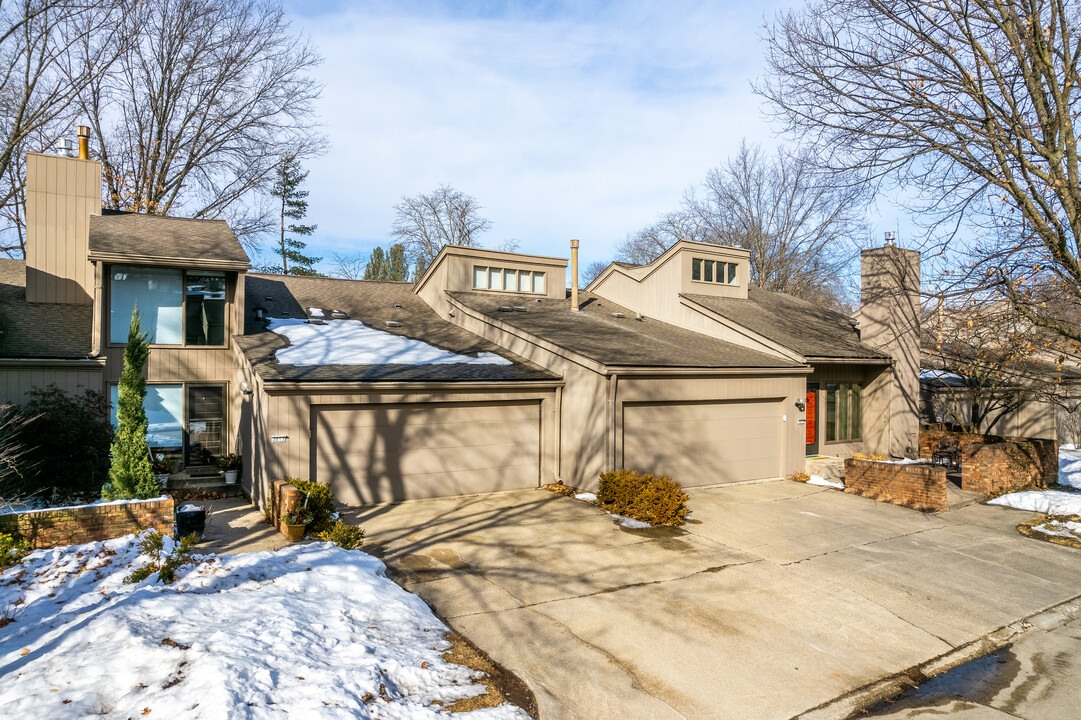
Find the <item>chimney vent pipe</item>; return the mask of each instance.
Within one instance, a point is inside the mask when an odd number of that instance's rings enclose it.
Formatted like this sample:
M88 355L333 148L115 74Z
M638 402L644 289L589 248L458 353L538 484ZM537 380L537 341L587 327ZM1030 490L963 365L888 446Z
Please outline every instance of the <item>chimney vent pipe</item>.
M885 246L893 247L895 243L895 233L892 231L885 231Z
M89 159L89 147L90 127L81 125L77 127L78 141L78 155L79 159Z
M570 242L571 252L571 309L574 313L580 311L578 300L578 254L579 240L573 238Z

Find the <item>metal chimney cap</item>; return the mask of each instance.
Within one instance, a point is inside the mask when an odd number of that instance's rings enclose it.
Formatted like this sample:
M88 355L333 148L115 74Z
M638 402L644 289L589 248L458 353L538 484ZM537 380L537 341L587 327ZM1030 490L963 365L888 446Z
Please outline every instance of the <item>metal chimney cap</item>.
M891 231L885 231L885 246L893 246L895 243L895 232Z
M579 246L579 240L577 239L571 239L570 242L570 247L573 248L578 248Z
M81 137L90 138L90 130L89 126L79 125L77 128L77 135Z

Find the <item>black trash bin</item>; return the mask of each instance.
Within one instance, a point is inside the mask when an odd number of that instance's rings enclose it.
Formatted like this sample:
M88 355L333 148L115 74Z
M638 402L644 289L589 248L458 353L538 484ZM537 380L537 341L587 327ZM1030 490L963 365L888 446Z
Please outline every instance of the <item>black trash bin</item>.
M175 524L176 538L179 539L185 537L193 532L197 534L201 541L204 532L206 517L206 510L201 507L186 505L175 512Z

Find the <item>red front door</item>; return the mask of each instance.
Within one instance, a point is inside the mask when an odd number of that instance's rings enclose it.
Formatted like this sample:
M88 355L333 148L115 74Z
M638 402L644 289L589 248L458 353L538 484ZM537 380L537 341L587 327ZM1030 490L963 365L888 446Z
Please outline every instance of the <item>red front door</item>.
M808 388L806 398L806 444L815 451L817 451L816 418L816 406L817 388Z

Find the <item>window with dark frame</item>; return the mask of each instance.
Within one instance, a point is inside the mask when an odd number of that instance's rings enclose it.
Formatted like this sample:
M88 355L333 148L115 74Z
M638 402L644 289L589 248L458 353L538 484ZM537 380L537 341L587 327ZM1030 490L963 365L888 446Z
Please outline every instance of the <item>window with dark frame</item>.
M227 281L225 272L201 271L186 271L180 269L126 266L112 266L109 273L109 343L126 344L133 309L138 306L142 330L149 334L151 345L164 345L224 347L227 339L226 325Z
M826 442L840 442L858 440L862 439L862 397L861 386L857 383L826 383Z
M691 272L693 281L733 285L737 284L737 264L728 262L708 260L697 258L692 258Z

